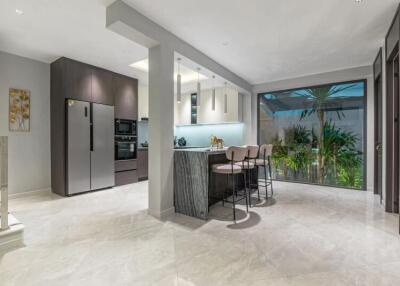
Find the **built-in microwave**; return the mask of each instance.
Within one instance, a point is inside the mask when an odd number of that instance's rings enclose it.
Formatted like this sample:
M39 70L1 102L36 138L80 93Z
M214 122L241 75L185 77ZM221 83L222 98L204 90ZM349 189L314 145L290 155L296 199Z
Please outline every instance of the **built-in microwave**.
M117 119L115 119L115 135L130 136L136 136L137 134L137 125L135 120Z

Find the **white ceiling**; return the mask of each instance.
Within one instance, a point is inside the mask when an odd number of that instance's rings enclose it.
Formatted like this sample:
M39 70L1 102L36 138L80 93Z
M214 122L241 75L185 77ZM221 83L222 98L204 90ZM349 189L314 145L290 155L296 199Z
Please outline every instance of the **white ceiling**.
M361 4L352 0L254 0L250 1L236 0L125 0L132 6L161 25L251 83L257 83L346 68L371 64L384 37L397 6L398 0L364 0ZM69 57L147 81L147 73L131 68L129 64L146 58L148 54L146 49L105 28L105 7L114 0L0 0L0 50L47 62L51 62L61 56ZM15 12L17 8L25 13L19 17Z
M368 65L372 63L397 8L398 0L363 0L360 4L353 0L256 0L249 1L229 0L124 0L128 4L192 45L240 76L253 84L358 66ZM229 43L225 47L222 43Z
M147 81L147 74L131 68L129 64L147 57L148 53L147 49L105 28L105 15L106 7L113 0L0 0L0 50L49 63L62 56L68 57ZM16 9L22 10L24 14L20 16L15 13Z

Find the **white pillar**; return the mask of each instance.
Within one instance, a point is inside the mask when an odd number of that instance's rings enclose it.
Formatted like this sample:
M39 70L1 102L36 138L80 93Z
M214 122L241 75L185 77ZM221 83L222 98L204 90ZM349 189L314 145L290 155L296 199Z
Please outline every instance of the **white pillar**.
M173 195L173 156L174 116L174 83L173 79L174 67L174 52L172 48L163 44L149 49L149 213L154 216L160 218L167 216L174 212Z

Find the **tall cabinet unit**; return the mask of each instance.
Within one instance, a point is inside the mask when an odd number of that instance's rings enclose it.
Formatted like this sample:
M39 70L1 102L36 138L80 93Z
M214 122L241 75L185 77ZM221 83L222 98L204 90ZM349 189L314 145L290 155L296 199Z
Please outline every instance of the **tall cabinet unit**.
M113 81L113 85L115 97L115 117L119 119L138 120L138 80L121 75L117 74L114 74Z
M57 60L51 64L51 96L50 100L51 112L51 169L52 191L64 197L73 193L68 193L68 184L72 184L68 179L68 172L72 172L68 165L69 134L80 131L77 126L83 127L82 138L77 138L85 150L90 147L93 159L89 168L97 175L85 174L86 184L85 188L78 187L77 191L98 189L110 184L114 185L115 174L114 153L114 118L137 119L137 80L93 66L63 57ZM81 122L73 124L78 118L69 117L66 111L68 107L68 100L78 102L83 106L84 110L88 109L88 116L91 116L91 126L82 126ZM106 153L101 149L112 144L111 149L107 147L107 156L95 156L94 147L102 154ZM103 139L90 141L88 147L87 140L96 136ZM99 127L93 130L95 119ZM88 175L90 179L90 187L87 182ZM112 167L102 168L106 165ZM69 127L74 128L69 131ZM83 120L84 124L88 121ZM108 128L99 128L105 126Z
M115 118L120 119L138 121L138 80L121 75L115 74L113 78L114 95L115 113ZM138 172L139 166L136 158L128 160L115 161L115 182L117 186L138 182ZM137 137L136 139L136 149L137 147Z

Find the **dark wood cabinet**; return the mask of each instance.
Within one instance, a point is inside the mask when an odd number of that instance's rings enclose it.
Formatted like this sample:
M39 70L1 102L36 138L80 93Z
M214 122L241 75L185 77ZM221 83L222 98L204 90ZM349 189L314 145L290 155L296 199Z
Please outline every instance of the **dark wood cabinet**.
M148 179L148 150L143 150L139 149L137 153L137 163L138 179L140 180L144 180Z
M65 58L61 58L55 62L58 62L61 68L61 89L62 97L91 102L109 105L114 105L114 94L113 77L114 73L106 70L73 60Z
M99 68L93 68L92 71L92 102L104 104L109 105L114 105L113 79L113 73Z
M115 112L115 118L123 119L138 120L138 83L137 79L133 79L119 74L115 74L113 80L114 90L115 98L114 96Z
M137 170L132 170L128 171L124 171L115 173L115 182L116 186L118 186L135 183L136 182L138 182Z
M92 97L91 94L92 70L89 65L84 64L79 62L67 59L62 59L63 63L63 79L64 97L79 100L86 101L90 102Z
M66 196L66 161L67 156L66 152L65 119L65 100L69 98L79 100L115 106L116 113L116 117L137 120L138 108L138 83L137 79L130 78L104 69L62 57L51 64L51 94L50 98L51 110L51 171L52 191L62 196ZM116 166L118 170L127 170L116 173L116 184L119 185L138 181L135 161L128 164L130 166L123 166L119 164Z
M137 160L133 159L134 160L127 160L115 161L115 172L118 172L132 170L136 170L137 168Z

